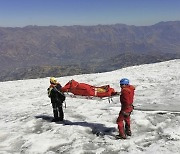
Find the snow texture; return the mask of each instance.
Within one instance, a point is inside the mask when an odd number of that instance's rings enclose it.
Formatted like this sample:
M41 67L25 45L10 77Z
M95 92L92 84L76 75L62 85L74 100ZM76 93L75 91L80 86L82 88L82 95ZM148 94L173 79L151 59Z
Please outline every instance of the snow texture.
M66 101L67 108L64 108L65 118L65 122L50 122L53 117L51 104L47 94L47 89L49 85L49 78L0 82L0 154L54 154L58 153L69 154L144 154L179 154L180 152L180 70L180 59L170 61L152 64L148 64L130 67L110 72L93 74L89 74L61 77L57 78L60 83L64 86L71 79L97 86L106 85L108 84L117 91L120 91L119 80L125 77L130 79L130 83L136 86L134 106L135 104L135 109L131 116L132 136L125 140L116 140L114 136L118 133L116 121L121 107L119 101L118 97L113 98L113 102L109 103L107 99L102 101L73 98L67 98Z

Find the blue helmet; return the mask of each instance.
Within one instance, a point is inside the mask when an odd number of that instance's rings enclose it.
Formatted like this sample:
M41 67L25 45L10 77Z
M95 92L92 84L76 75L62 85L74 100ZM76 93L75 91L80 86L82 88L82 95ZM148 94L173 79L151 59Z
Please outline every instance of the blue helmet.
M125 78L124 78L120 80L120 85L129 85L129 79Z

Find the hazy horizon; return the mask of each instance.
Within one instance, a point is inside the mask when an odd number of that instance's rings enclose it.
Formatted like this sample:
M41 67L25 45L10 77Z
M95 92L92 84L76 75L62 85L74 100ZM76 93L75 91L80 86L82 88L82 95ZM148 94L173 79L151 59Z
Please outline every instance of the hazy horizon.
M19 0L15 1L7 0L0 0L0 27L24 27L29 25L46 26L67 26L80 25L84 26L103 25L122 24L140 26L146 26L155 24L162 21L180 21L180 0L163 0L163 2L159 0L155 0L149 1L139 0L135 1L131 0L122 1L116 0L105 0L101 1L93 0L90 1L86 0L52 0L33 0L29 1Z

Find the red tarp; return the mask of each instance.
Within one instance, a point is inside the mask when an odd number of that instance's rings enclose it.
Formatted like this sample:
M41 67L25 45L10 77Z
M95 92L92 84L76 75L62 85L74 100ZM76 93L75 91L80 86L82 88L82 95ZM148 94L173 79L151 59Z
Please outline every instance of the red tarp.
M87 96L104 97L106 97L116 95L116 94L115 90L108 85L106 85L98 87L92 86L88 84L84 83L80 83L74 80L69 81L63 88L62 86L62 91L65 92L70 92L74 94L74 95Z

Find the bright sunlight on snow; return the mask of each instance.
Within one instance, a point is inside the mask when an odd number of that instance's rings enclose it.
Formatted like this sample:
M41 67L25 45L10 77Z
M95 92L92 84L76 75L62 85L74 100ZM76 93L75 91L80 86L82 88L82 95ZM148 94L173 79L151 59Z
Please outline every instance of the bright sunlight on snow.
M87 153L96 154L142 154L140 153L149 154L171 154L180 154L180 70L180 60L174 60L153 64L148 64L130 67L110 72L62 77L57 78L63 87L69 80L73 79L79 82L82 82L96 86L109 85L117 91L120 91L119 80L124 77L129 78L132 85L136 86L134 106L136 107L131 116L132 136L125 140L115 140L114 135L118 134L116 119L120 110L120 105L118 96L113 98L113 102L109 103L108 100L98 101L100 100L91 100L67 97L66 102L66 108L64 108L65 117L65 121L57 123L49 122L53 115L50 100L47 95L47 89L49 85L49 78L1 82L0 83L0 153L5 154L13 153L14 154L18 153L39 154L53 154L57 153L70 154L83 154Z

